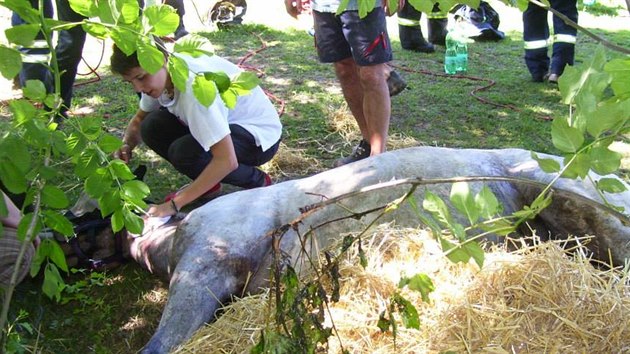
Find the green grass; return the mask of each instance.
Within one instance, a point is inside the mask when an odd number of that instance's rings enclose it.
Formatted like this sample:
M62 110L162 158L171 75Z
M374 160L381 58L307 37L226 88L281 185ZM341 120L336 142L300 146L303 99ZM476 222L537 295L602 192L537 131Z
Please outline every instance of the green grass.
M560 94L553 85L531 82L523 61L522 37L520 32L508 32L505 40L500 42L473 43L470 47L468 76L487 80L478 82L469 78L443 75L443 46L431 55L402 51L398 42L394 41L395 60L393 64L408 82L410 88L392 99L391 140L392 147L407 145L431 145L468 148L495 148L518 147L556 154L550 139L550 122L542 117L562 117L568 114L567 107L560 103ZM282 120L284 127L283 141L287 148L280 153L301 152L305 158L318 162L306 167L282 166L282 173L275 173L273 177L278 180L303 176L328 168L334 159L350 151L354 143L346 139L347 131L337 131L331 117L348 114L331 66L318 63L312 39L305 31L280 31L260 25L246 25L228 31L204 33L214 44L218 54L238 62L250 52L260 49L263 43L267 46L244 63L262 71L262 86L277 98L277 108L285 104ZM12 309L26 309L30 314L27 321L40 332L40 336L24 334L28 343L44 353L129 353L140 349L150 336L157 325L164 300L165 285L133 263L107 272L106 279L102 285L85 286L85 297L63 304L55 304L43 296L39 290L41 278L29 279L19 286ZM101 81L76 87L74 105L93 109L93 114L105 117L106 129L119 136L136 108L137 97L129 85L108 73L106 67L100 67ZM149 165L150 170L145 180L152 189L151 199L160 200L168 192L188 182L168 165L143 148L133 163ZM577 46L576 65L586 62L597 44L589 38L580 36ZM630 31L612 31L596 30L595 32L622 46L630 47ZM482 102L471 95L473 90L487 84L494 81L492 86L476 95L494 104ZM7 125L7 109L3 105L0 128L5 129ZM84 280L83 276L73 275L68 281Z

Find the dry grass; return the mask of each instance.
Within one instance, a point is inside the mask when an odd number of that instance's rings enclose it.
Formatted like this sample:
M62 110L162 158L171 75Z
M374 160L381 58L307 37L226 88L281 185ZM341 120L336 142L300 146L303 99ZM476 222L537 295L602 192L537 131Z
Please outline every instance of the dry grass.
M449 351L460 353L625 353L630 352L630 282L626 271L597 269L580 253L569 255L557 244L543 243L514 254L498 248L487 253L485 267L480 270L473 264L452 264L446 259L429 233L423 230L402 230L381 226L366 243L370 266L364 269L358 265L356 255L349 255L341 268L342 279L341 300L332 305L327 323L334 322L339 337L330 339L328 353L340 353L342 347L352 353L441 353ZM258 339L261 327L272 324L272 301L268 293L237 300L225 308L225 313L215 322L200 330L178 353L247 353ZM417 307L420 317L420 330L400 328L395 343L391 333L382 333L376 326L380 313L388 305L390 295L400 292ZM422 272L430 276L436 288L429 303L422 302L420 294L396 287L401 275L412 275Z

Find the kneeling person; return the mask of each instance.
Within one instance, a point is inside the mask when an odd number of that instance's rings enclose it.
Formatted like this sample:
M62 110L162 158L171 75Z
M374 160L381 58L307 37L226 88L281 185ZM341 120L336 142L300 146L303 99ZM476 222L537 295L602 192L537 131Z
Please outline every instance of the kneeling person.
M125 162L129 162L132 150L141 142L168 161L180 172L194 181L170 196L166 203L152 206L147 213L152 216L166 216L175 214L179 209L206 194L219 190L221 182L244 188L252 188L271 185L271 178L257 167L271 160L278 150L282 127L276 110L260 87L256 87L247 95L238 97L235 108L229 109L219 95L208 108L198 102L193 93L192 84L195 72L225 72L229 77L241 71L237 66L218 56L202 56L195 58L182 54L173 54L186 61L191 72L185 93L175 88L166 67L166 59L169 54L162 48L165 58L165 64L156 74L149 74L138 63L137 53L127 56L115 45L111 60L111 70L133 85L134 89L141 94L138 110L127 126L123 139L124 146L115 154Z

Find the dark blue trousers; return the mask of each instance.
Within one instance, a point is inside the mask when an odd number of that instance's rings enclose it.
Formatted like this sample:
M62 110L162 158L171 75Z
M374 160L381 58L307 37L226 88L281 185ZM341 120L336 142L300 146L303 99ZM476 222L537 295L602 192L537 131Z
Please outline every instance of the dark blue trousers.
M561 75L566 65L573 65L574 61L575 47L575 39L577 34L577 30L566 24L561 19L554 15L553 22L554 37L551 62L548 55L548 44L550 37L549 25L547 19L548 14L546 10L531 3L529 3L528 7L523 14L525 50L525 61L528 68L534 79L541 78L550 71L553 74ZM552 8L563 14L573 21L577 23L578 19L577 0L550 0L550 4ZM537 45L542 41L547 41L547 45Z
M204 150L191 134L189 128L178 120L176 116L164 109L149 113L141 123L141 135L144 142L147 146L172 164L176 170L192 179L196 179L212 160L212 152ZM238 125L230 124L231 137L239 166L224 178L222 182L244 188L253 188L263 186L265 181L265 173L256 167L261 165L272 159L279 147L280 140L266 151L262 151L261 147L257 146L254 137L246 130Z

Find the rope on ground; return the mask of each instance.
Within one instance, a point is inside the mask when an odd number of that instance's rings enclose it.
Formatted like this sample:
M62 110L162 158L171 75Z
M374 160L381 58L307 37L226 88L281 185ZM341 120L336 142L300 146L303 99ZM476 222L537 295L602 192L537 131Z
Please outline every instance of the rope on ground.
M251 50L246 54L238 61L237 66L245 70L256 72L259 78L261 78L266 74L262 70L256 67L250 65L246 65L245 62L250 59L255 55L267 49L267 45L260 35L253 33L261 42L261 46L255 50ZM277 102L281 106L278 110L278 115L281 116L283 115L286 105L284 100L280 99L267 90L262 89L266 95L273 101Z
M102 63L104 57L105 49L105 41L101 39L101 54L98 62L95 67L92 67L87 61L83 55L82 55L81 59L88 68L90 70L86 73L77 73L77 76L82 76L95 75L96 77L92 79L78 83L76 82L72 85L75 87L101 81L101 78L97 71Z
M486 85L476 88L470 92L470 95L479 101L485 104L491 105L495 107L508 109L517 112L522 112L523 110L512 105L499 103L488 100L477 95L478 92L484 91L496 85L496 81L489 79L459 74L453 75L452 74L438 73L421 69L412 69L391 64L389 65L392 67L407 72L415 73L452 79L464 79L472 81L486 82ZM548 115L536 114L537 117L542 120L547 121L553 120L553 117Z

